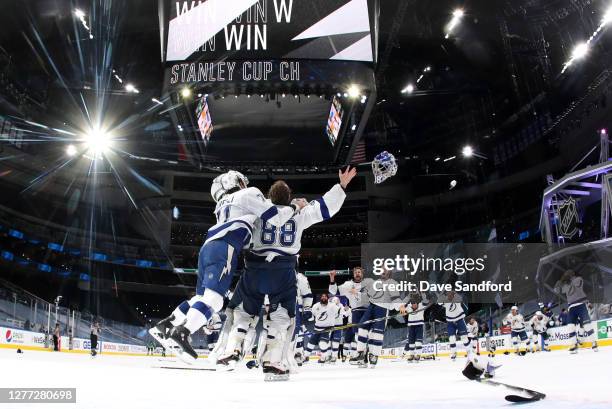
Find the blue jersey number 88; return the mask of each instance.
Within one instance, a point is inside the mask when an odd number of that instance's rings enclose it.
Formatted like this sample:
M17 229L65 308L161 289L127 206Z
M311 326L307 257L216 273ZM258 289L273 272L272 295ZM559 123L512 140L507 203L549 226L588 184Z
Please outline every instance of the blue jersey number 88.
M278 244L284 247L289 247L294 244L296 237L296 225L294 220L290 220L282 226L278 228L266 222L261 234L261 242L265 245L271 245Z

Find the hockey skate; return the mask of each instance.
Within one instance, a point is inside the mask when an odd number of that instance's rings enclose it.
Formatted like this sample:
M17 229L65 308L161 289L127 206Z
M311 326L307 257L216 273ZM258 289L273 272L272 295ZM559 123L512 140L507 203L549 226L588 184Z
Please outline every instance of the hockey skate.
M368 354L369 367L370 369L374 369L376 366L378 360L378 356L370 353L371 354Z
M240 356L239 351L235 351L232 354L219 359L216 362L217 369L221 370L230 371L234 370L237 364L240 360Z
M416 354L418 355L415 355L414 360L415 363L418 363L420 360L420 355Z
M263 364L264 380L268 382L281 381L289 381L289 370L281 367L280 365L274 365L268 362L264 362Z
M457 357L457 353L456 352L452 352L450 356L450 359L453 361L455 361Z
M414 356L411 354L409 354L405 356L406 361L410 363L412 363L414 360Z
M597 341L593 341L592 347L592 351L594 352L598 352L598 346Z
M337 362L337 358L334 356L333 355L329 361L329 363L334 364Z
M173 327L171 323L174 319L174 315L170 315L170 316L162 320L153 327L148 330L149 334L161 345L166 349L174 347L178 347L169 339L169 334Z
M358 352L357 355L351 358L350 357L349 363L352 365L358 365L360 366L365 364L366 356L365 352Z
M173 341L177 346L179 350L178 357L184 362L189 364L193 364L198 357L198 355L190 344L190 332L183 326L181 325L173 328L169 335L169 339Z
M578 352L579 345L577 343L573 345L569 350L570 354L577 354Z

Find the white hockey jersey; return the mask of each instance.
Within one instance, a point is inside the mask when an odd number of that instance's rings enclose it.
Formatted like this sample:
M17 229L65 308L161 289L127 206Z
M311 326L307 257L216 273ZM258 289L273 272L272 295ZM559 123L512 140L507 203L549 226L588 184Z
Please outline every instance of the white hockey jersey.
M330 284L328 290L330 294L334 295L343 296L347 298L351 309L363 309L369 306L369 298L367 293L362 292L362 282L357 283L351 280L345 282L339 286L336 283Z
M549 319L546 315L542 315L540 320L537 315L534 315L529 321L528 323L530 328L534 331L542 333L547 331Z
M311 309L313 302L313 295L307 278L303 273L296 273L297 285L297 305L302 306L306 309Z
M408 303L406 306L406 310L410 313L407 317L408 326L424 325L424 318L425 308L428 306L422 302L418 303L416 308L412 308L412 304ZM414 311L418 311L419 312L411 313Z
M398 288L398 284L395 280L390 278L385 280L381 278L375 280L371 278L365 278L362 282L361 292L367 294L370 303L390 310L399 310L400 305L402 304L399 292L394 288ZM392 287L383 287L388 285Z
M569 308L571 308L577 305L588 302L588 300L583 288L584 283L581 277L576 276L567 282L557 282L554 288L554 292L558 294L562 294L567 297L567 301Z
M335 325L336 319L339 314L339 307L331 301L326 304L318 302L312 308L312 313L315 320L315 330L320 330L325 329L331 327Z
M269 220L262 218L255 221L253 233L253 242L252 253L260 256L264 256L270 260L277 256L297 255L301 248L301 240L303 232L314 224L322 222L331 218L340 210L346 198L346 194L340 185L336 184L322 197L313 201L302 209L292 217L289 218L279 225L276 225Z
M451 302L443 303L445 310L446 322L457 322L465 317L465 312L461 303L462 299L458 294L455 294Z
M240 238L244 240L244 246L250 245L253 229L255 221L264 222L274 226L283 226L294 214L294 209L291 207L276 206L270 201L264 197L260 190L254 187L250 187L224 196L216 205L215 212L217 223L208 230L205 243L224 237L231 232L235 232Z
M343 325L344 323L344 318L349 317L351 316L351 312L350 308L346 307L345 308L342 304L338 302L339 303L335 303L338 307L338 313L335 320L335 324L333 325Z
M510 312L506 317L504 321L505 326L506 325L510 325L512 331L519 332L524 331L525 329L525 322L524 318L522 314L518 313L514 315Z
M475 321L472 325L469 321L466 325L467 330L469 338L476 338L478 337L479 327L478 322Z

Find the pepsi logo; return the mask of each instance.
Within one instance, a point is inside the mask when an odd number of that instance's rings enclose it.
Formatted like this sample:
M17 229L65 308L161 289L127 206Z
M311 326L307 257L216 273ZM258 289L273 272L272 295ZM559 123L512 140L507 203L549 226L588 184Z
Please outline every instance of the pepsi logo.
M5 334L5 338L7 343L10 343L12 341L13 335L11 330L9 329L8 328Z

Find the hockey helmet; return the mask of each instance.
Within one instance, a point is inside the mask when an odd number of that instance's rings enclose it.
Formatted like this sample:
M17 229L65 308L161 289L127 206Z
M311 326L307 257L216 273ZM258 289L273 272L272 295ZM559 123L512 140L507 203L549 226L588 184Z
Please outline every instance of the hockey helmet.
M236 188L242 189L248 185L249 181L247 177L238 171L231 170L213 179L211 187L211 195L216 203L229 191Z

